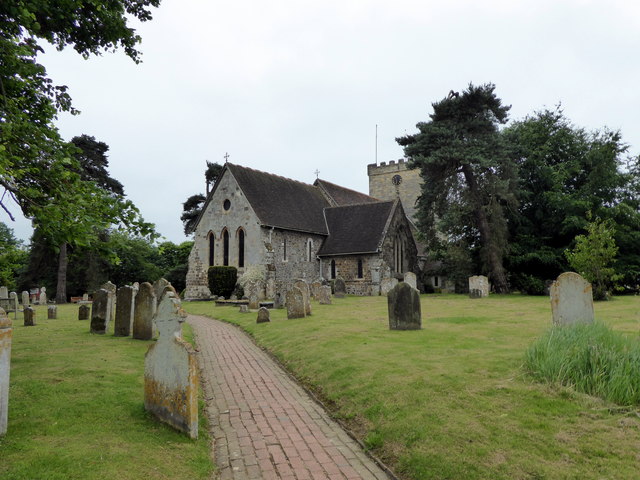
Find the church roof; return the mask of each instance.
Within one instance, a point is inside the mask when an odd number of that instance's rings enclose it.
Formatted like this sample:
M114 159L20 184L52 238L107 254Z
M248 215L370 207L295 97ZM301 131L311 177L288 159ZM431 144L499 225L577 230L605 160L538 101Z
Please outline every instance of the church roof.
M286 229L327 235L327 227L322 210L330 205L319 189L311 185L276 175L233 164L227 163L226 167L232 174L263 225Z
M318 252L319 256L371 253L377 252L384 238L388 224L397 202L393 201L384 202L378 201L374 203L366 203L327 208L324 210L329 233Z
M329 182L318 178L314 183L314 186L320 188L327 198L332 207L338 206L351 205L357 204L378 202L379 200L373 197Z

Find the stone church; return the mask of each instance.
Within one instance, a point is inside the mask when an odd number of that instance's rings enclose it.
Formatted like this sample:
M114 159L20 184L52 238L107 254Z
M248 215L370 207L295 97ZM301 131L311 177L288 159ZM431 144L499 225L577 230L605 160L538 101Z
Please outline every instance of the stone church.
M320 179L308 184L227 162L208 196L195 228L194 245L190 255L185 299L202 299L211 297L207 282L207 267L217 265L235 266L240 276L250 265L262 265L266 274L267 290L285 292L298 277L310 282L319 278L329 280L340 277L346 281L347 293L358 295L379 295L382 281L398 273L419 272L419 251L413 236L415 228L407 217L401 192L407 190L417 172L404 169L401 173L390 167L394 162L369 166L370 193L375 192L375 197L357 192ZM412 213L417 196L406 200Z

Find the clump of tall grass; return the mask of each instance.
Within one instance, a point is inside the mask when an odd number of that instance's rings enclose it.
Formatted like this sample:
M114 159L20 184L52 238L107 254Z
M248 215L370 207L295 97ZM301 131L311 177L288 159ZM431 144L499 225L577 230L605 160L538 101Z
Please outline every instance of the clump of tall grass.
M590 324L579 324L554 327L532 344L526 353L524 365L527 372L538 381L555 383L571 387L578 391L602 398L621 405L640 405L640 341L627 337L598 322Z

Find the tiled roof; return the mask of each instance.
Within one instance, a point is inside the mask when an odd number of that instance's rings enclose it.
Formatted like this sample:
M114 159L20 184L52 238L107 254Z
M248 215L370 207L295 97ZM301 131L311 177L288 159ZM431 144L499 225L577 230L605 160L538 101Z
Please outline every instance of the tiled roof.
M377 202L380 200L370 196L320 179L317 179L314 183L314 185L320 188L328 198L331 206L339 206Z
M368 203L326 208L325 215L329 231L329 235L325 240L318 253L319 256L364 253L372 253L377 251L382 242L389 219L394 210L395 201Z

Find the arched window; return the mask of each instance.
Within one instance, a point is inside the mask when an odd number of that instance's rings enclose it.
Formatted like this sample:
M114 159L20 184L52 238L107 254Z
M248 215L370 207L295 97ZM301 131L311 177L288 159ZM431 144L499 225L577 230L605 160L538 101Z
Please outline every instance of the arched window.
M312 256L313 242L311 238L307 239L306 258L307 263L312 261Z
M394 242L394 268L396 273L402 273L404 270L404 246L401 236L397 235Z
M229 234L227 230L225 229L222 234L223 238L223 265L228 267L229 263Z
M238 267L243 269L244 265L244 256L245 250L244 252L245 244L245 234L243 229L239 229L238 234Z
M357 277L359 278L363 278L363 264L362 259L358 259L357 266Z
M214 266L215 262L215 236L213 232L209 232L208 236L209 250L209 266Z
M331 260L330 267L331 265L331 279L335 279L336 277L336 267L335 260Z

